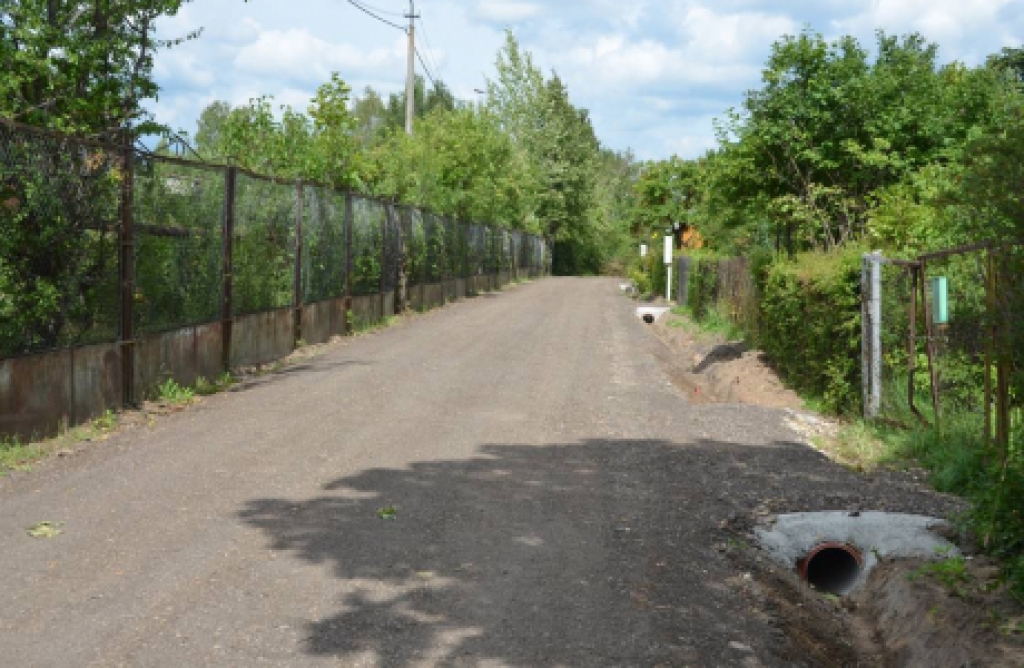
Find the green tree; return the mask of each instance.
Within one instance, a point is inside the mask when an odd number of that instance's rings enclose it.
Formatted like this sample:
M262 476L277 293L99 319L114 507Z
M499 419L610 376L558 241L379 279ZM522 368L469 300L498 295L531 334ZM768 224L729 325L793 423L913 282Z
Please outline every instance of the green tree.
M0 355L97 340L111 340L116 337L118 299L116 233L121 187L126 176L121 154L98 148L84 148L62 140L18 131L18 140L6 142L0 177ZM154 38L154 24L161 18L176 15L185 0L136 0L112 2L22 0L0 4L0 61L5 65L0 80L0 115L20 122L119 143L162 130L144 106L159 90L152 76L154 62L159 52L199 33L168 41Z
M80 134L109 138L128 130L137 135L152 133L161 129L142 103L155 97L159 89L152 76L154 60L159 51L196 37L200 32L169 40L157 39L153 33L157 19L175 15L187 0L134 0L118 2L95 2L40 0L20 0L0 6L0 62L4 63L5 72L0 79L0 115L28 123Z

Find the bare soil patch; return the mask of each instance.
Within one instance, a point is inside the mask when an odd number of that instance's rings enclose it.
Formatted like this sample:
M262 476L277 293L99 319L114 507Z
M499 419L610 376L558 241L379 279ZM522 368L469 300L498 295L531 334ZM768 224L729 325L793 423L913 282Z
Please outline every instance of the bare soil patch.
M762 352L749 350L743 341L726 341L721 337L701 330L685 317L669 313L651 326L651 330L672 351L674 364L678 367L677 372L703 403L736 403L775 408L801 409L804 403L796 393L785 387Z
M956 568L945 571L947 575L937 575L934 565L914 561L890 562L882 565L851 602L855 615L864 620L873 620L876 628L876 638L895 665L940 668L958 668L965 666L1024 667L1024 613L1008 596L1000 584L998 566L984 557L955 561ZM954 573L952 581L947 573Z

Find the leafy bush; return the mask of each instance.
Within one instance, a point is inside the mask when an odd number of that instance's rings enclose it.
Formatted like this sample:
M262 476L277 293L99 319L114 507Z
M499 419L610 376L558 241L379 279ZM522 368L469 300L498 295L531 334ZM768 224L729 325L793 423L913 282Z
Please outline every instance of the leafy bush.
M861 313L860 308L860 250L849 249L836 253L810 253L797 256L794 260L780 260L770 265L765 272L763 294L760 303L760 344L785 379L797 391L821 398L825 409L837 413L852 413L859 410Z
M687 303L694 317L698 320L706 318L714 309L718 294L718 259L709 254L693 254L691 258L689 273Z

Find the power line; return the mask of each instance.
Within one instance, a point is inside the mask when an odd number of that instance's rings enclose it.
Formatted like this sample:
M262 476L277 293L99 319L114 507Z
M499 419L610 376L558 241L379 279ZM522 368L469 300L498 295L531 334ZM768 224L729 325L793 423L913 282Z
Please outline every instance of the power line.
M421 17L419 21L423 33L427 48L427 58L434 70L440 73L441 69L435 57L436 51L427 32L425 24Z
M381 22L393 27L403 32L407 32L406 28L380 16L369 8L353 0L347 0L348 3Z
M419 49L416 47L415 51L417 58L422 66L428 78L436 89L438 87L437 83L432 75L423 58L420 53Z
M379 8L364 2L361 2L362 5L369 9L381 14L393 16L400 17L404 16L403 12L399 11L387 10Z

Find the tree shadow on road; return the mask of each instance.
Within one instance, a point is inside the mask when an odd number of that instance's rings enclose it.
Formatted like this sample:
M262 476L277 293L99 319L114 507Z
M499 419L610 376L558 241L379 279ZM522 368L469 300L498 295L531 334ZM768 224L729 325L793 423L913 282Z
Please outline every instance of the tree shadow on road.
M257 499L239 513L244 522L265 532L273 548L312 564L331 564L335 580L324 584L339 595L337 614L309 622L304 652L351 661L370 654L383 666L438 665L596 666L601 665L749 665L752 655L730 643L749 646L767 666L802 658L758 607L751 585L717 546L728 537L723 528L752 513L844 509L852 506L934 513L941 501L898 476L863 477L846 471L801 444L787 443L754 446L708 441L684 445L660 441L590 440L582 443L549 446L487 445L473 459L418 462L404 468L367 470L332 482L313 500ZM822 652L829 663L848 650L825 637ZM395 519L383 519L379 510L395 506Z

